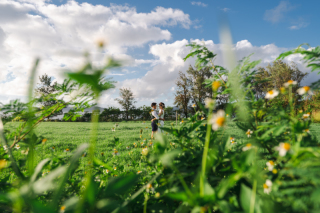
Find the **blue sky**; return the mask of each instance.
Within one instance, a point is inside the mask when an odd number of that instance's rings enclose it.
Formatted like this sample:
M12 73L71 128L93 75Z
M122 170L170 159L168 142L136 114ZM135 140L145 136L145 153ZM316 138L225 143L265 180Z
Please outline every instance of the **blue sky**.
M248 0L200 1L170 0L154 1L150 0L130 1L119 0L115 1L107 1L95 0L88 1L44 0L2 0L0 4L0 56L4 59L0 64L0 102L7 102L12 99L17 98L24 99L28 82L26 77L29 73L30 68L35 57L39 56L42 60L38 75L46 73L58 81L62 81L64 77L60 68L75 70L80 67L83 59L70 54L76 52L80 53L85 50L91 52L94 63L99 64L109 55L125 60L126 64L122 69L111 71L110 75L117 81L117 88L105 94L100 103L102 107L118 105L114 99L118 96L118 89L122 87L130 87L133 91L137 100L137 106L148 104L152 101L165 101L169 106L173 104L174 93L176 88L174 83L178 75L178 71L184 71L195 62L191 59L184 63L182 59L190 50L184 46L190 41L205 42L208 47L218 55L216 64L223 65L219 43L219 18L222 14L226 14L229 20L238 60L254 52L253 59L262 59L260 66L265 66L276 58L282 52L296 47L300 44L306 42L313 46L320 45L319 38L320 32L319 15L320 1L300 1L296 0L286 1L258 1ZM93 44L96 39L105 39L108 44L105 54L98 53ZM299 55L287 58L287 62L294 61L302 71L309 72L299 60ZM319 77L313 72L304 80L303 84L308 84Z

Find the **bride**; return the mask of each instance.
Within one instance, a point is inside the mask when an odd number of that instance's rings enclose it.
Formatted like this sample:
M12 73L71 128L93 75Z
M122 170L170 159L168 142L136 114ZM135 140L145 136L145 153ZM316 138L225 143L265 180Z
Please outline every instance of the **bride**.
M164 112L165 104L162 102L159 103L159 110L160 108L159 113L158 115L160 119L159 118L160 127L164 127ZM162 131L161 128L159 128L159 133L163 132Z

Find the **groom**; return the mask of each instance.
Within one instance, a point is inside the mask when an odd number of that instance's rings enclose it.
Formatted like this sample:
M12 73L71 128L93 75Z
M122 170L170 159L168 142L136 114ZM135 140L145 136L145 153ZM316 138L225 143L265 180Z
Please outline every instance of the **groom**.
M151 121L152 133L151 138L153 138L154 133L156 133L158 129L158 125L155 123L157 123L156 120L161 120L165 121L163 120L165 119L159 118L157 111L156 112L157 107L157 103L153 102L151 105L152 109L152 116L154 117Z

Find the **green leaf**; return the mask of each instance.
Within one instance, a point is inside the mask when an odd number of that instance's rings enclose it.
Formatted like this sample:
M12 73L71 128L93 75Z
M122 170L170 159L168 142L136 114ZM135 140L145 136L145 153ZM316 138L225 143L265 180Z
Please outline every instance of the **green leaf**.
M120 195L126 193L137 181L139 177L140 176L133 174L132 174L125 176L112 179L111 179L106 188L104 193L106 197L113 196L116 194Z

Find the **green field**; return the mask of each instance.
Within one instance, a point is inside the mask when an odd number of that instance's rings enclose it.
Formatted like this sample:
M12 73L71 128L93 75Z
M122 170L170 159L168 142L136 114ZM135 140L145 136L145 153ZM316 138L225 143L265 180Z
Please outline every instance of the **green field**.
M142 148L147 146L151 152L153 146L149 147L150 142L154 143L151 139L151 129L150 122L146 122L138 121L134 122L120 122L114 133L111 129L115 126L116 123L108 122L103 122L99 124L96 148L96 156L104 162L118 168L117 171L113 171L114 174L126 171L142 171L146 169L141 162L142 155L141 154ZM43 159L55 156L71 155L71 152L75 150L80 144L89 143L90 137L91 123L85 122L45 122L36 128L37 135L47 139L46 143L38 145L36 149L37 155L36 161L39 162ZM236 127L235 123L230 122L224 132L219 132L220 135L234 137L238 143L242 143L242 140L246 137L245 133ZM316 136L320 134L320 124L312 124L311 133ZM20 124L16 122L17 123L8 123L4 128L12 130ZM20 152L15 152L18 158L24 158L24 155ZM170 127L171 124L175 125L175 122L165 122L165 127ZM27 148L20 142L21 150L25 150ZM169 142L175 136L168 135ZM115 149L117 150L119 155L115 156L114 153ZM119 138L119 142L116 143L114 137ZM141 129L143 130L142 136L140 139L140 133ZM176 148L177 144L172 144L172 148ZM68 154L65 149L70 149ZM196 133L192 136L196 137Z

